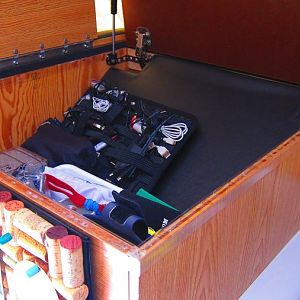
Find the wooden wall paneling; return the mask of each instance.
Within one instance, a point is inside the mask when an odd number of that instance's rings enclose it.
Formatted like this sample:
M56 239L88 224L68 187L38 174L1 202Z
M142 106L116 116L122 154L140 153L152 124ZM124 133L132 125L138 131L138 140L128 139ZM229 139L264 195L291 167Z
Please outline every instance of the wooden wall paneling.
M11 56L13 49L18 49L20 53L24 53L39 50L40 44L44 43L46 48L62 46L64 42L64 38L67 38L70 43L79 42L85 40L87 33L92 38L97 37L95 7L94 0L75 0L71 2L67 0L54 0L50 1L44 0L35 1L31 0L26 0L21 3L11 0L2 0L0 7L0 27L2 31L0 38L0 58Z
M284 149L288 144L284 144L267 158L263 158L255 168L256 172L251 176L247 176L248 188L237 193L239 183L229 184L226 191L221 191L215 202L209 198L215 198L215 194L205 200L201 209L201 204L196 207L190 216L184 215L177 222L182 225L180 229L176 230L176 222L165 233L165 237L161 234L156 241L142 246L137 255L141 255L140 299L219 299L237 299L249 286L296 232L300 229L300 203L298 197L300 190L300 142L298 133L295 144L291 139L289 149L286 153ZM182 231L188 231L190 227L190 234L183 235Z
M45 197L2 174L0 178L0 183L21 194L43 208L66 221L91 237L93 275L96 299L142 299L237 299L285 244L300 228L300 206L297 196L300 191L299 181L300 177L300 133L298 133L198 205L163 230L156 236L139 248L131 245L103 229L67 210ZM73 104L88 87L91 79L101 77L108 68L105 62L105 54L100 55L0 80L0 150L18 145L31 135L36 128L43 120L54 116L61 117L66 108ZM122 49L120 55L127 54L126 50Z
M100 79L109 68L105 63L106 53L95 56L35 71L10 77L0 80L0 150L4 150L21 144L30 136L41 122L51 117L57 117L61 119L64 111L69 107L73 105L78 98L82 95L89 86L91 79ZM127 54L126 49L120 49L119 55Z
M155 0L142 1L136 0L123 0L124 19L128 43L132 48L135 44L135 36L131 33L139 26L145 26L150 30L153 41L151 51L194 60L273 78L284 80L300 84L300 60L299 56L300 50L300 4L299 0L279 1L263 1L259 0L245 1L228 0L224 1L213 0L209 1L185 0L172 1L168 0L163 1Z

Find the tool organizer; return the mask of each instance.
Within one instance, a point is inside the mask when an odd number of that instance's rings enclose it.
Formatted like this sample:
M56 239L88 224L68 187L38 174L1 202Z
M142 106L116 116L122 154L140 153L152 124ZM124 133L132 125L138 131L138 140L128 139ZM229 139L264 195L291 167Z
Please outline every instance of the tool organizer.
M82 168L97 176L130 191L136 192L141 188L151 191L168 166L182 147L188 140L197 126L197 122L193 116L170 108L149 100L137 97L109 84L105 81L94 81L88 91L79 99L75 105L66 111L64 120L60 123L53 118L41 126L35 136L24 144L25 147L40 154L48 159L50 166L55 166L62 163L70 163ZM75 147L82 141L81 145L87 145L82 152L81 158L70 161L70 157L59 157L58 149L62 152L64 141L70 137L66 132L72 135L70 142ZM43 146L46 142L51 151L43 152ZM63 141L57 141L57 135L64 135ZM45 141L45 136L50 136L52 131L52 140ZM58 128L65 130L60 132Z

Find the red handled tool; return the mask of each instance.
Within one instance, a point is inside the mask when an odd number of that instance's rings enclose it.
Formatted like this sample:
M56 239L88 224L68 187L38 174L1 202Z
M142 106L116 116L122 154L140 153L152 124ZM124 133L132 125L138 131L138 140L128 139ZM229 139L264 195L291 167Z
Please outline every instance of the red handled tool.
M83 207L90 211L95 211L93 212L99 213L104 209L105 205L101 204L99 204L95 201L91 199L88 199L83 196L75 191L71 186L57 178L51 175L47 174L45 174L45 178L46 178L45 182L50 190L62 193L68 197L74 205L78 206L79 207Z

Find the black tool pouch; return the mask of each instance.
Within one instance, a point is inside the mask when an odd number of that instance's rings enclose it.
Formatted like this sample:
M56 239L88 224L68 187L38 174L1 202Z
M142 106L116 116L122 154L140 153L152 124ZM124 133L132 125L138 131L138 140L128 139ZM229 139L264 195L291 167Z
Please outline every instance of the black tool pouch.
M67 131L60 127L58 123L54 120L50 119L39 127L36 133L21 146L46 158L48 162L48 166L53 167L63 164L71 164L89 172L93 171L97 163L97 154L93 145L87 137L81 136L74 136Z

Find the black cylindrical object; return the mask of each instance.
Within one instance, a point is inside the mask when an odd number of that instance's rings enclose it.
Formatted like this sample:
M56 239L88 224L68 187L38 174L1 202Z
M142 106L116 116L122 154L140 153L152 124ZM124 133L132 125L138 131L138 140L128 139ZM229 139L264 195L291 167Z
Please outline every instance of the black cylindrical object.
M116 13L117 15L117 0L111 0L111 14L115 15Z
M104 208L100 215L90 215L86 214L85 216L90 219L124 238L133 243L138 245L148 238L148 227L144 219L136 214L136 212L129 207L123 205L116 202L109 202Z

